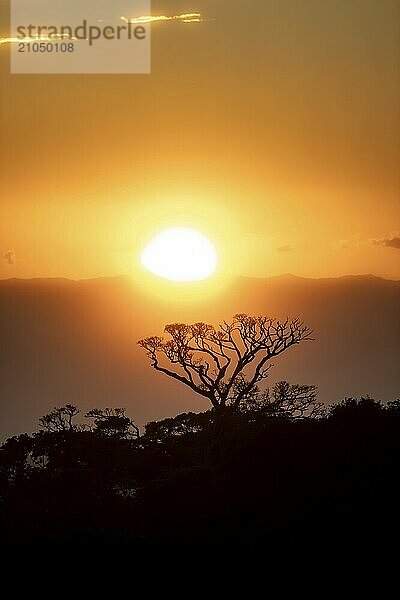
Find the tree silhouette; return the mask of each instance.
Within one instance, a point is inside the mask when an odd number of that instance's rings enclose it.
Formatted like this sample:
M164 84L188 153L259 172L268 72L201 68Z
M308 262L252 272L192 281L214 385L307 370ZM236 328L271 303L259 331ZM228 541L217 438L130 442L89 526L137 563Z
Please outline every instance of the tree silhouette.
M257 384L267 377L271 365L271 360L281 354L290 347L303 341L311 339L311 330L298 319L282 322L263 316L254 317L243 314L236 314L230 323L225 321L217 328L205 323L186 324L178 323L167 325L164 331L170 335L169 340L155 336L140 340L138 344L145 349L153 368L179 381L209 400L215 410L219 412L225 412L227 408L236 412L243 403L259 393Z
M49 413L38 420L43 429L49 432L74 431L77 427L73 422L74 417L78 415L80 411L75 405L67 404L61 407L55 408Z
M136 425L133 420L126 416L124 408L118 408L92 409L85 414L85 418L93 420L94 427L90 427L82 423L78 424L74 423L74 418L81 412L75 405L67 404L63 406L55 408L49 413L43 416L39 419L39 423L42 429L48 433L54 433L87 431L89 428L96 433L108 437L132 438L139 437L139 429Z
M327 410L323 418L316 418L316 388L280 382L268 389L243 402L237 411L228 418L212 409L200 414L188 413L146 425L145 433L139 440L125 435L131 429L122 425L126 416L122 409L97 409L87 416L96 421L92 427L66 423L32 433L12 437L0 446L0 547L36 550L49 547L97 549L99 545L126 553L127 549L142 551L144 545L165 544L208 549L211 543L225 551L260 547L263 553L314 551L315 545L341 547L349 531L353 531L352 543L369 548L372 540L377 547L390 547L399 501L397 478L400 452L400 401L395 400L385 405L371 398L348 398ZM218 463L213 451L217 423L223 431ZM383 501L386 511L376 510Z
M240 404L240 411L245 413L262 414L268 417L282 417L291 419L314 418L325 416L326 412L325 404L317 401L318 388L313 385L302 385L296 384L292 385L285 381L275 383L272 389L268 388L262 393L256 391L253 395Z
M165 441L174 437L195 434L207 429L213 421L212 410L202 413L194 413L192 412L179 414L174 417L167 418L159 421L153 421L146 424L145 429L145 439L155 442Z
M139 429L136 425L133 420L126 416L124 408L107 408L103 409L92 409L84 416L94 420L95 427L94 432L107 437L130 438L135 438L139 437Z

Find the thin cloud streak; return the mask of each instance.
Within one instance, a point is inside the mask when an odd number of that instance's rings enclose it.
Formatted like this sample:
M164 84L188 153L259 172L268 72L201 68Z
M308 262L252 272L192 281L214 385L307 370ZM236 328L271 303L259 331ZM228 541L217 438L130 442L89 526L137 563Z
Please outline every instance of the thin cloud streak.
M372 244L389 248L400 249L400 237L396 236L396 237L389 238L378 240L373 240Z
M147 15L129 18L121 15L120 19L125 22L131 24L142 25L160 22L170 22L172 21L186 23L201 23L206 22L210 19L206 19L199 13L184 13L182 14L169 16L167 15L159 15L153 16ZM20 38L16 37L0 37L0 45L20 43L26 43L40 41L53 42L54 40L67 39L75 40L76 38L60 34L56 34L51 36L36 36Z
M6 37L0 38L0 45L7 44L21 43L40 42L57 42L61 40L69 40L76 41L77 38L64 34L55 34L50 36L43 36L41 35L29 37L29 36L21 38L15 37Z
M124 16L121 16L121 20L128 23L135 24L151 24L157 22L179 21L185 23L195 23L206 22L206 19L202 17L201 13L182 13L184 14L169 16L165 15L151 16L144 16L128 18Z

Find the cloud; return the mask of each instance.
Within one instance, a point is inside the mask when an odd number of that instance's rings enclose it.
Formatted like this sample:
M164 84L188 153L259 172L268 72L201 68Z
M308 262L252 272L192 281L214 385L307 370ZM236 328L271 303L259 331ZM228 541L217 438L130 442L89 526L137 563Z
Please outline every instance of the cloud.
M8 265L13 265L15 262L15 252L12 250L7 250L7 251L3 253L2 257L4 261L6 261Z
M54 34L50 36L42 35L36 35L21 37L0 37L0 45L7 44L17 44L22 42L27 43L36 41L47 42L53 42L64 39L72 40L76 40L77 38L72 36L59 34Z
M123 21L130 24L143 25L151 24L159 22L179 22L187 24L190 23L201 23L213 20L204 18L201 13L194 12L196 13L186 13L174 15L147 15L135 17L128 17L122 16L118 18ZM76 38L70 36L58 34L55 34L50 36L42 35L37 35L27 36L23 38L15 37L0 37L0 45L7 44L15 44L23 42L37 41L54 42L55 40L67 38L67 39L76 40ZM103 22L100 18L98 21Z
M334 244L336 248L343 249L359 249L366 248L372 246L379 246L383 247L388 248L400 249L400 235L396 233L392 233L383 238L365 238L363 239L358 236L354 236L350 239L345 239L339 240Z
M205 20L200 13L185 13L171 16L165 15L144 16L128 18L123 16L120 18L125 22L133 24L149 24L157 22L178 21L185 23L195 23L204 22Z
M277 248L278 253L279 252L288 252L292 251L292 247L289 245L283 245Z
M385 247L397 249L400 249L400 236L395 236L395 237L380 239L382 240L373 240L372 244Z

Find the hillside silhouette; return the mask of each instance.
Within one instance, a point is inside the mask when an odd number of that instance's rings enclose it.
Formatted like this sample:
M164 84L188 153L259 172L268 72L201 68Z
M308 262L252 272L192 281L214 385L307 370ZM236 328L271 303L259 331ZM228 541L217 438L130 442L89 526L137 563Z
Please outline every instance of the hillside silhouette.
M284 379L318 386L321 398L328 404L346 396L370 395L386 402L397 396L400 380L398 361L400 330L400 283L367 276L312 280L288 276L267 279L236 278L222 294L205 302L179 303L178 299L168 303L144 294L130 279L122 277L75 281L64 279L0 280L1 390L2 439L19 432L32 431L38 415L46 413L54 406L72 402L87 410L95 406L125 406L140 424L189 410L204 411L208 404L175 382L154 377L136 343L138 339L163 330L164 324L175 320L216 322L237 312L274 315L280 318L300 314L313 330L315 341L303 347L300 353L289 351L282 362L278 359L269 375L271 383Z

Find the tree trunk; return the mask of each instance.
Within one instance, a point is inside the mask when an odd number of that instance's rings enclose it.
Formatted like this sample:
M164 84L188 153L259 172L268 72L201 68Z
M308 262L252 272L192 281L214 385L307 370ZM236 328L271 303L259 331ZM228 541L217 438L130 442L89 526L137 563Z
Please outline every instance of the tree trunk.
M227 442L227 435L233 415L233 410L229 407L226 407L220 408L215 412L215 420L210 429L210 442L205 454L205 463L214 465L220 463L226 458Z

